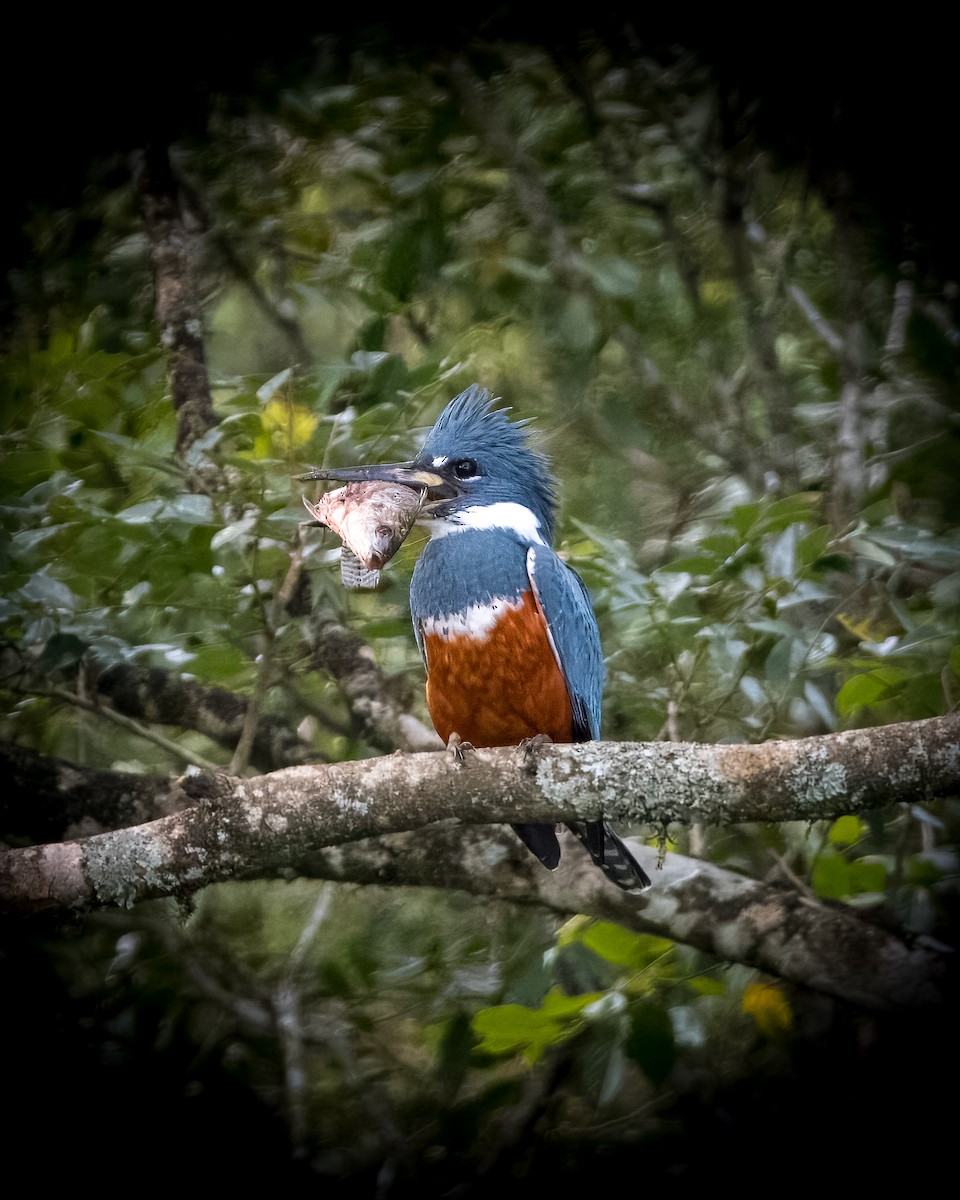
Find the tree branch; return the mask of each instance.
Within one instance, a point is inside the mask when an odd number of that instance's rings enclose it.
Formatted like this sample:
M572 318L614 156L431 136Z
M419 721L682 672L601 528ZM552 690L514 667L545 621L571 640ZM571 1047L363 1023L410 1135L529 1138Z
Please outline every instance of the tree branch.
M166 146L152 145L144 151L139 171L139 184L144 226L150 243L156 283L156 315L163 343L168 353L168 367L173 403L178 418L176 448L178 455L183 456L218 420L213 409L202 334L202 314L195 261L196 243L180 201L180 186L175 178Z
M7 784L0 796L0 836L17 841L51 841L155 821L192 806L194 801L184 793L177 782L161 776L146 776L94 769L64 760L49 758L27 748L3 743L0 747L0 771Z
M314 668L330 673L339 683L354 715L360 723L362 736L374 747L388 752L398 748L414 752L440 749L443 743L438 735L410 713L413 691L408 680L401 676L387 676L378 665L368 645L332 617L318 616L314 649Z
M115 709L123 714L149 722L196 730L231 752L242 735L249 707L249 700L225 689L203 685L159 668L147 668L129 664L113 664L93 679L98 694L110 700ZM271 715L259 713L250 759L263 771L305 762L316 757L285 720Z
M852 908L816 901L806 893L780 884L752 880L704 861L670 853L662 869L653 870L653 852L633 843L637 856L645 859L655 882L639 901L609 885L565 834L561 864L555 872L544 871L521 846L510 831L441 826L319 851L303 864L303 873L320 878L366 884L445 887L549 908L565 916L579 913L614 921L635 931L679 941L727 961L738 962L848 1001L878 1009L938 1003L956 967L952 951L928 938L909 939L874 923Z
M197 803L194 808L149 824L58 844L10 851L0 857L0 910L13 914L131 904L152 897L193 892L214 882L295 873L305 856L316 849L450 820L466 825L516 821L583 821L603 817L635 824L770 822L831 818L895 803L916 803L960 792L960 713L928 720L792 741L717 746L682 743L591 743L543 748L535 764L512 749L475 751L460 765L446 753L403 755L329 765L294 767L250 779L200 775L180 780L180 788Z

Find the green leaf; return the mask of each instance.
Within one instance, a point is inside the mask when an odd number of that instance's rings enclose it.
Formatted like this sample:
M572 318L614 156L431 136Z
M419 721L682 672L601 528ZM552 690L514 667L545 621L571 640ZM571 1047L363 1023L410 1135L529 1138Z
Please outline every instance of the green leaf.
M911 677L910 673L904 669L892 667L884 667L854 677L846 681L840 689L835 701L838 712L845 716L854 716L862 710L875 705L890 698L907 685Z
M843 857L836 850L829 850L821 853L815 862L812 877L813 888L816 894L827 899L841 900L851 892L851 879L849 866Z
M244 652L239 648L218 643L204 645L194 649L190 668L191 673L202 679L225 686L229 683L235 687L250 686L256 670L255 666Z
M364 623L363 632L365 637L380 639L387 638L397 638L409 636L410 632L410 622L408 617L398 617L394 618L384 618Z
M944 875L943 868L931 860L920 855L913 855L906 860L904 870L904 880L912 885L920 887L932 887L941 881Z
M48 639L37 665L41 671L51 673L73 665L80 661L88 648L88 643L82 640L73 634L58 632Z
M800 561L805 567L813 564L823 556L829 544L831 536L831 530L826 526L821 526L808 533L800 539L797 545L797 553Z
M883 899L889 871L885 862L875 857L856 859L849 863L840 852L831 848L820 854L814 867L813 883L816 893L826 898L850 901L858 897L867 899L867 903L875 903Z
M207 525L215 523L216 517L210 497L192 493L183 493L172 500L165 502L159 518L164 521L176 522L193 525Z
M285 388L291 383L294 373L292 368L286 367L257 389L256 396L263 404L267 404L274 396L277 391Z
M851 865L850 878L850 888L853 893L869 893L880 894L884 893L887 882L887 869L884 863L875 858L865 858L854 861Z
M490 1054L501 1055L522 1051L528 1062L536 1061L549 1046L567 1040L581 1023L583 1009L604 995L604 993L588 993L582 996L568 997L558 989L553 988L538 1011L516 1004L502 1005L480 1010L473 1018L473 1030L480 1040L478 1049Z
M210 548L215 551L226 545L236 542L243 544L247 542L256 527L258 518L256 514L245 517L238 521L225 526L218 530L210 540Z
M778 641L768 655L765 662L765 676L773 684L782 685L788 683L793 677L795 651L798 645L795 637L785 637Z
M79 597L61 581L50 576L44 572L37 572L19 590L18 594L27 601L51 611L74 612L80 605Z
M737 554L743 544L741 540L729 534L715 534L701 538L700 543L701 549L715 556L719 560L723 561Z
M590 992L572 996L568 995L559 988L555 987L548 992L541 1007L541 1011L555 1018L564 1018L572 1016L579 1016L585 1008L604 998L607 994L603 992Z
M886 526L882 529L873 529L861 536L875 546L894 551L901 557L915 558L932 566L955 570L960 566L960 539L939 538L932 535L929 530L905 525L895 526Z
M797 548L800 526L792 523L778 535L767 540L764 547L764 563L768 575L791 582L795 579L797 570Z
M817 511L806 495L795 495L786 497L773 503L761 502L737 506L733 510L732 517L737 533L745 540L750 534L754 540L764 534L779 532L798 522L811 523Z
M939 608L952 608L960 606L960 572L955 572L934 583L930 590L930 598Z
M662 1084L671 1072L676 1060L676 1047L672 1023L664 1006L650 1002L642 1002L632 1006L630 1027L625 1047L626 1054L641 1067L649 1079L656 1085Z
M183 493L171 499L155 499L139 503L117 513L114 518L126 524L135 525L166 523L177 523L190 525L215 524L215 516L211 500L206 496L189 493Z
M867 834L867 826L860 818L854 815L847 815L837 819L830 828L828 838L831 843L838 846L854 846Z
M592 348L597 336L597 327L590 298L582 294L573 294L568 298L561 311L557 326L558 336L563 345L570 350L583 352Z
M745 674L739 680L739 688L753 707L759 710L767 703L767 697L760 682L753 675Z
M700 995L711 996L718 996L726 994L727 986L723 980L709 975L699 975L687 981L687 985L691 990Z
M651 964L673 951L674 947L672 941L647 934L635 933L615 923L578 916L565 923L558 935L557 944L561 947L578 942L609 963L635 971Z
M666 571L685 572L691 575L711 575L720 565L718 559L712 555L704 554L693 554L672 561L662 566L659 570Z
M134 525L153 524L164 507L164 502L158 498L134 505L115 514L115 519L124 523Z
M740 540L744 540L752 529L758 518L761 511L761 506L758 502L747 505L740 505L735 507L731 515L736 530Z
M522 259L511 256L505 256L499 261L502 268L534 284L545 285L550 282L551 274L549 267L542 264L534 264Z
M583 944L608 962L634 970L647 965L672 949L672 943L667 940L644 934L634 933L617 924L597 920L580 934Z
M592 279L598 291L606 295L623 298L635 295L641 286L641 273L634 263L622 258L610 255L590 255L582 258L581 262Z

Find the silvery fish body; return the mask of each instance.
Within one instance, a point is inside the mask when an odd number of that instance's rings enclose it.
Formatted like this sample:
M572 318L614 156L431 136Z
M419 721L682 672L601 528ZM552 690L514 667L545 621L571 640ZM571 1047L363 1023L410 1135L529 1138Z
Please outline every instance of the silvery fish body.
M341 579L344 587L372 589L378 587L381 570L395 554L413 527L421 504L422 494L406 486L373 481L351 483L325 494L315 504L303 497L304 505L317 522L328 527L341 538L343 545L341 552Z

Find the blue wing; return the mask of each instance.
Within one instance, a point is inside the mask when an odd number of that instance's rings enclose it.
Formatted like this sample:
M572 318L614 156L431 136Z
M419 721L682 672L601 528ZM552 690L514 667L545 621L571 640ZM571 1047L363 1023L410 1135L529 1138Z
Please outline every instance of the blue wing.
M551 548L533 545L527 552L527 570L535 598L547 625L553 648L571 698L574 720L574 739L580 741L599 738L600 731L604 668L599 632L589 595L579 575L562 561Z
M604 669L598 628L588 593L580 577L548 547L531 547L527 555L527 571L539 608L546 621L552 644L572 701L574 721L573 740L582 741L599 738ZM585 822L568 822L568 826L588 850L593 860L614 883L630 893L639 893L652 882L620 837L605 820ZM544 826L515 826L513 826L534 853L539 853L536 837Z

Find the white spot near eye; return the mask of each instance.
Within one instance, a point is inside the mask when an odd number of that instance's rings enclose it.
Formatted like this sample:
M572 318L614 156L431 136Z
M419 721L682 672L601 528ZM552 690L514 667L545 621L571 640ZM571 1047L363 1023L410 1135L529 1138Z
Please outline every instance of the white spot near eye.
M499 620L510 610L518 609L523 601L511 601L504 597L498 597L483 605L471 605L463 613L445 614L435 617L428 617L422 621L422 629L425 636L438 636L445 639L467 636L477 640L485 640Z
M434 468L439 468L446 464L448 460L448 456L443 455L432 458L432 464Z

